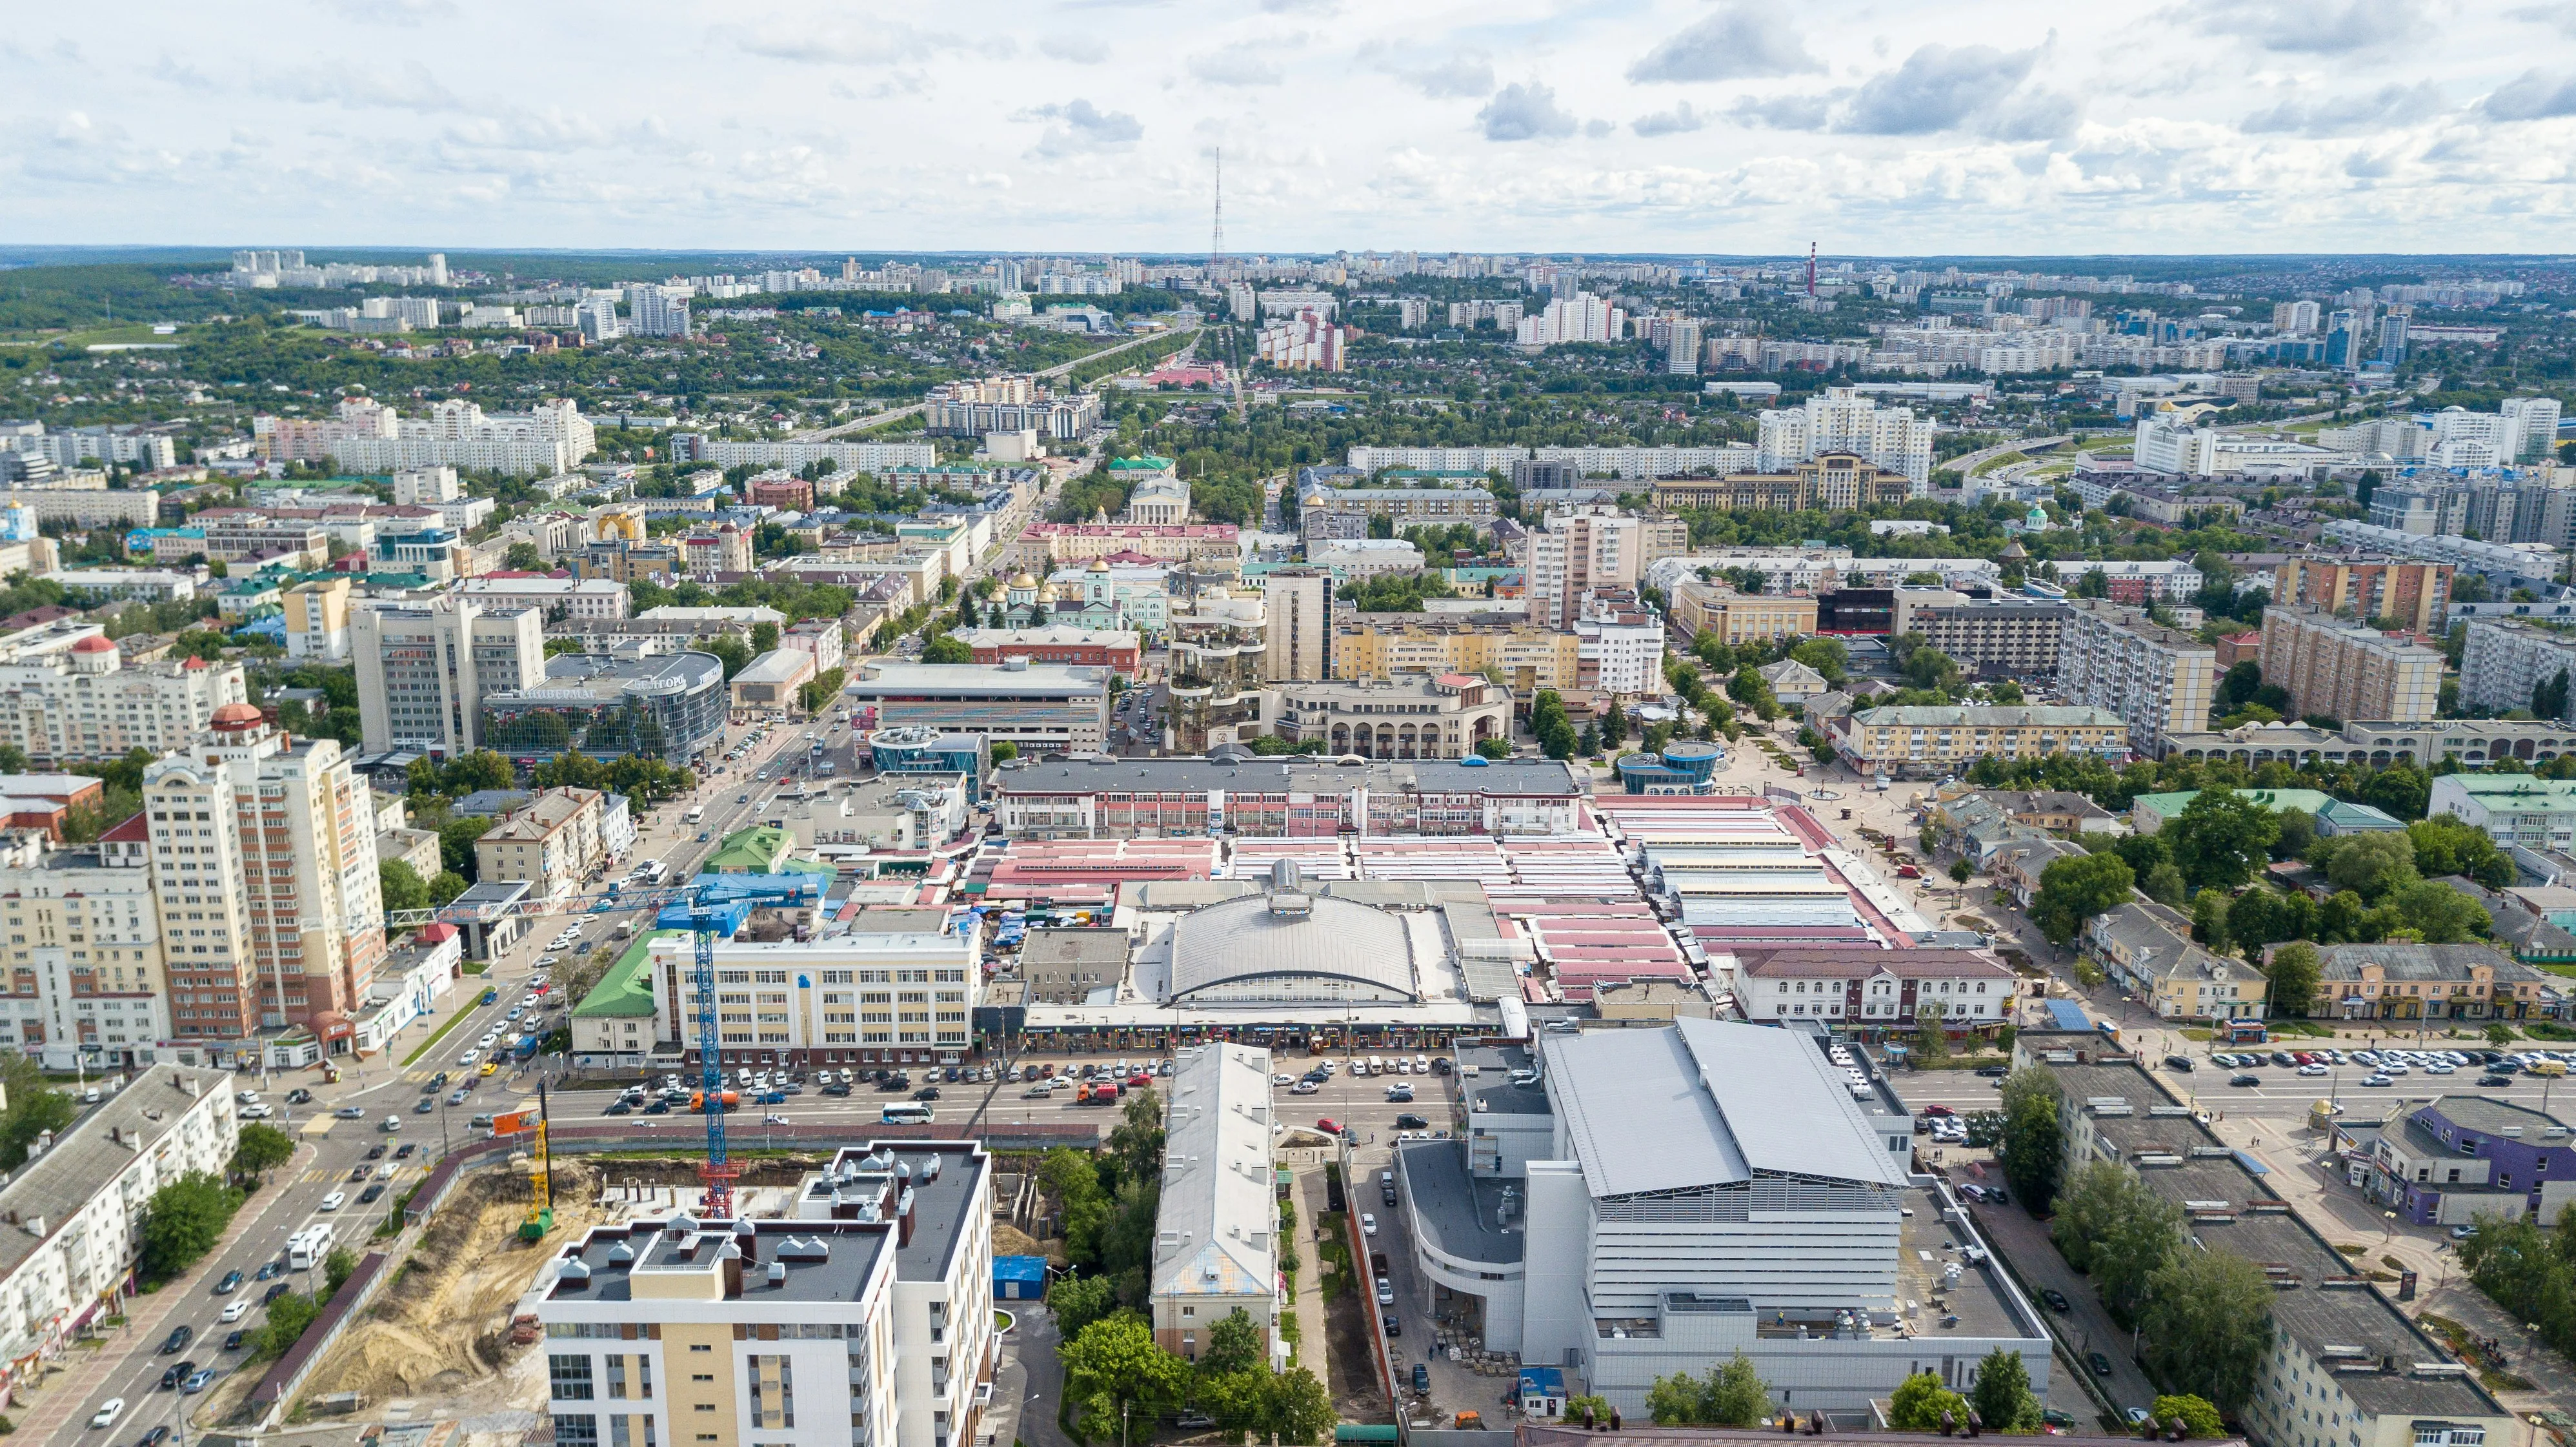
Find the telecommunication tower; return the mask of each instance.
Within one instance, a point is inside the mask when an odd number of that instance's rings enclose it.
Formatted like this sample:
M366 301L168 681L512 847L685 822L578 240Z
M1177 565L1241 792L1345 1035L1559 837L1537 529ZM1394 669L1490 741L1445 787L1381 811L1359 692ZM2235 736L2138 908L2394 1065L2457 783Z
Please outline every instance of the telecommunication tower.
M1209 264L1212 271L1222 262L1225 250L1222 211L1222 156L1221 147L1214 151L1214 174L1212 234Z

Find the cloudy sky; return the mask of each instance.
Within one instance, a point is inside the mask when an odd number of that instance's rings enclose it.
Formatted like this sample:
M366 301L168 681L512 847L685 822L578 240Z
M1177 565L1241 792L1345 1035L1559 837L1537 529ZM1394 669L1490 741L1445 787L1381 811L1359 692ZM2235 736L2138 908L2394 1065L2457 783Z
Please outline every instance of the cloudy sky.
M0 242L417 246L1205 251L1213 158L1222 148L1229 252L1379 248L1790 253L1815 240L1827 252L2568 251L2576 240L2576 0L2149 0L2145 5L1805 0L1110 0L740 0L727 6L668 0L273 0L259 6L124 2L12 8L0 56Z

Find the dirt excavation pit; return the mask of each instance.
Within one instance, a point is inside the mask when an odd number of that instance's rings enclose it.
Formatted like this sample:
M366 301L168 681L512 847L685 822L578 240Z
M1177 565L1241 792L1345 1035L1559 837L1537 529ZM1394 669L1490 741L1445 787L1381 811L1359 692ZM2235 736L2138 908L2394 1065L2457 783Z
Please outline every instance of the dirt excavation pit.
M538 1243L518 1239L531 1202L525 1161L476 1172L460 1184L405 1258L395 1263L398 1273L302 1387L305 1398L344 1392L362 1392L371 1410L400 1399L435 1398L441 1415L508 1409L541 1410L547 1395L542 1347L511 1344L511 1317L546 1258L603 1218L595 1204L600 1174L588 1164L558 1158L553 1167L554 1228Z

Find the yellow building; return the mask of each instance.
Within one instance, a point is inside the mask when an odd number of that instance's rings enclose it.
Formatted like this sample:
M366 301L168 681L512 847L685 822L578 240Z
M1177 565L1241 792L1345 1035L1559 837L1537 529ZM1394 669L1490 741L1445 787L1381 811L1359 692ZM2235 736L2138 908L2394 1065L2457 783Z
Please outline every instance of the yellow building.
M1958 772L1979 758L1996 757L2007 761L2062 752L2090 753L2117 761L2127 753L2128 730L2119 715L2106 709L2074 706L1909 706L1865 709L1831 721L1828 735L1848 766L1861 773L1922 778Z
M1669 619L1676 635L1691 640L1704 630L1713 630L1720 640L1730 645L1750 640L1811 634L1816 630L1817 602L1812 596L1743 595L1727 585L1685 580L1674 588L1670 597Z
M1903 503L1911 496L1912 481L1903 473L1882 469L1851 453L1827 453L1778 473L1741 473L1719 477L1658 479L1651 490L1655 507L1669 511L1850 510L1877 504Z
M353 583L347 576L299 584L285 595L288 656L294 661L317 660L334 663L346 662L349 656L349 620Z
M1336 613L1331 665L1332 678L1348 680L1391 677L1396 674L1496 673L1519 695L1539 688L1564 690L1578 687L1578 634L1544 628L1509 614L1369 613L1340 608Z

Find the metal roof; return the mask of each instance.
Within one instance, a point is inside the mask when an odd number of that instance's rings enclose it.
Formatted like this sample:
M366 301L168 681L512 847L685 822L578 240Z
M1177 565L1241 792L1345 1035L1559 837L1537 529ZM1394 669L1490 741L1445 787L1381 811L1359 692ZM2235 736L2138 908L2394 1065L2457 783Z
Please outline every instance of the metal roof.
M1269 893L1209 905L1181 917L1172 930L1172 998L1179 999L1204 990L1257 979L1339 981L1366 986L1410 999L1418 998L1407 932L1398 917L1366 905L1322 896L1306 896L1306 913L1276 913Z

